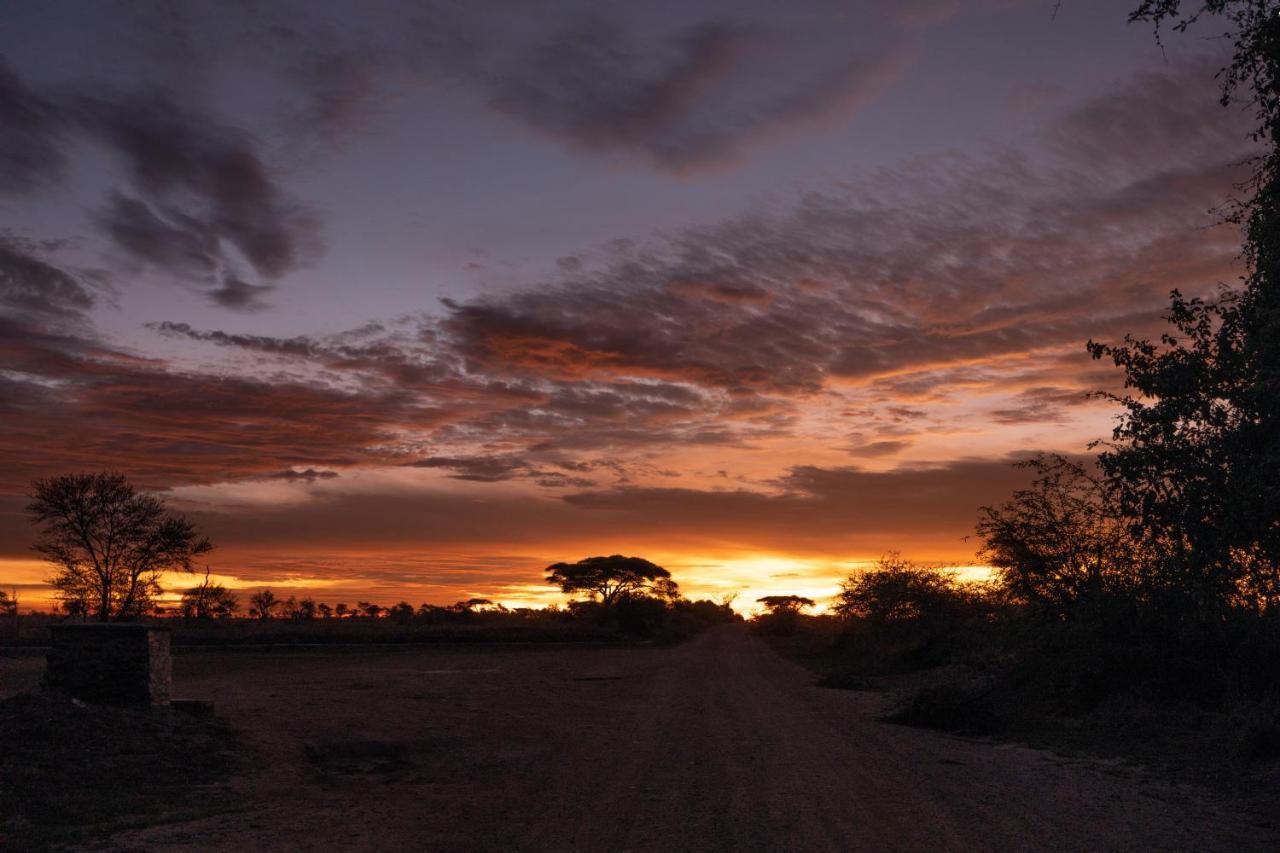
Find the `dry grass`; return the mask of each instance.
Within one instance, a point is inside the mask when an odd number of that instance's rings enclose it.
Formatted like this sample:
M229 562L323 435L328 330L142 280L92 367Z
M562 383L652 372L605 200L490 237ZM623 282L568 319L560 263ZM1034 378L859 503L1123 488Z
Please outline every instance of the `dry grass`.
M39 850L107 835L120 828L154 820L161 812L189 813L198 799L201 811L219 806L216 785L230 776L235 766L234 739L227 727L215 719L197 719L165 709L120 709L86 705L60 696L21 694L0 702L0 843L4 850Z

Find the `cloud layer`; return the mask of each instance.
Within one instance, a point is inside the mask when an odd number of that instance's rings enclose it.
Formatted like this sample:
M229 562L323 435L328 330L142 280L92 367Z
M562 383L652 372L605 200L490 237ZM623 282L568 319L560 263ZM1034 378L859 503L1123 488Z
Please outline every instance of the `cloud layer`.
M320 248L318 218L287 197L252 138L177 100L173 94L160 88L120 94L97 86L36 92L0 59L0 194L29 195L56 187L64 177L69 150L82 143L96 145L119 161L127 178L127 189L112 189L91 217L98 230L134 269L150 269L169 280L204 287L211 300L227 308L247 311L260 307L273 282L303 265ZM261 284L244 281L245 274L255 275Z

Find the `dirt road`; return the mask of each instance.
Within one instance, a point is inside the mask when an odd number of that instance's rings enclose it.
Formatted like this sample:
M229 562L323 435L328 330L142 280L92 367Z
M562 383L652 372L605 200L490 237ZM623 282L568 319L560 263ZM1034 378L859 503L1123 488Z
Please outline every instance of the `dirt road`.
M675 648L492 650L405 649L348 653L203 654L176 659L180 692L217 699L219 711L241 730L264 768L237 783L248 809L119 835L120 849L238 850L629 851L1082 850L1277 850L1274 836L1200 790L1172 785L1114 765L1070 761L1027 749L971 741L876 722L883 696L817 689L810 675L734 625Z

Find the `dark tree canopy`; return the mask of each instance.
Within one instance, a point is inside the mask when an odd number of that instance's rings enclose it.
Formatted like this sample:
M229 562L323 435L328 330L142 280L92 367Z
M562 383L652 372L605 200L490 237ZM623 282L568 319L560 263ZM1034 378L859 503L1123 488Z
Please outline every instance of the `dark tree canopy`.
M1272 0L1142 0L1130 15L1130 21L1149 21L1157 28L1157 38L1162 27L1169 26L1177 32L1184 32L1197 23L1211 19L1224 20L1229 29L1222 35L1233 45L1232 62L1218 73L1223 83L1222 105L1230 105L1244 89L1248 104L1256 109L1259 123L1255 138L1276 141L1277 121L1280 117L1280 34L1280 2Z
M469 613L474 611L495 608L494 602L491 599L479 597L474 597L454 603L450 609L456 611Z
M193 559L211 550L212 546L185 518L169 513L160 499L137 491L120 473L95 473L54 477L34 482L28 513L39 531L34 549L57 568L51 582L70 611L93 612L102 621L133 618L152 610L162 573L167 570L191 571Z
M408 624L413 620L416 610L411 604L405 601L401 601L390 607L388 611L388 617L397 624L404 625Z
M314 599L307 597L300 599L291 596L283 603L283 610L290 619L296 622L307 622L315 619L317 615L317 604Z
M575 563L557 563L548 567L546 582L557 585L567 594L585 593L597 597L602 604L608 607L629 596L650 591L657 582L670 579L670 573L665 569L643 558L613 555L586 558ZM665 584L661 590L665 593L670 590Z
M656 581L651 585L650 590L651 594L658 598L668 602L678 602L681 598L681 594L677 582L668 578L664 578Z
M185 619L192 621L204 621L214 619L225 619L234 616L239 610L239 598L222 585L211 581L209 571L207 567L201 584L183 592L180 604L180 611Z
M1133 581L1139 557L1122 518L1104 488L1095 468L1053 454L1019 463L1034 473L1033 484L1016 492L1003 506L981 508L977 531L984 544L980 555L996 570L1001 586L1013 599L1058 618L1081 614L1081 608L1098 604L1100 597Z
M763 605L772 614L788 613L797 613L805 607L813 606L816 601L807 597L796 595L771 595L758 598L757 602Z
M859 618L881 623L895 623L946 615L962 603L965 598L952 572L920 565L903 558L898 553L890 553L879 560L874 568L850 576L844 583L833 608L835 613L846 618Z
M1119 345L1089 342L1093 357L1110 359L1125 372L1126 394L1112 397L1122 406L1121 418L1100 460L1109 493L1153 565L1148 586L1165 604L1211 623L1242 601L1262 610L1280 601L1280 357L1280 113L1280 0L1144 0L1130 17L1183 31L1196 22L1225 21L1235 51L1231 63L1221 71L1224 106L1243 100L1256 110L1258 124L1253 137L1265 145L1245 194L1229 216L1244 228L1243 256L1248 268L1241 289L1223 289L1214 301L1188 298L1174 290L1167 319L1171 328L1156 342L1129 336Z
M284 603L269 589L264 589L250 596L250 603L249 616L263 621L267 621L273 618L282 607Z

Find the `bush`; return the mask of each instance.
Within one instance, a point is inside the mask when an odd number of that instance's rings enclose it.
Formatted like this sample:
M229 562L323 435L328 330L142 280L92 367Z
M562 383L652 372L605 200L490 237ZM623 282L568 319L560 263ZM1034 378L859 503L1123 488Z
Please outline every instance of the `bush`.
M860 619L885 627L900 625L941 625L953 623L970 615L976 602L973 592L960 583L951 571L922 566L904 559L898 553L892 553L880 559L874 569L852 575L844 582L833 611L846 619Z
M653 638L665 628L671 620L672 612L666 602L649 596L628 596L623 598L614 606L612 616L616 621L619 629L625 633L642 638Z
M886 718L892 722L964 734L981 735L993 733L1001 728L1000 721L990 701L990 687L949 684L927 688L916 692L897 710Z
M832 611L843 620L843 629L836 644L855 674L865 675L919 670L944 664L977 645L976 636L992 618L996 602L988 591L978 585L959 582L951 571L918 565L893 553L881 559L873 569L848 577Z

